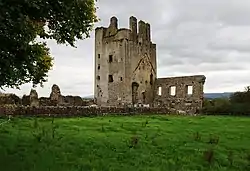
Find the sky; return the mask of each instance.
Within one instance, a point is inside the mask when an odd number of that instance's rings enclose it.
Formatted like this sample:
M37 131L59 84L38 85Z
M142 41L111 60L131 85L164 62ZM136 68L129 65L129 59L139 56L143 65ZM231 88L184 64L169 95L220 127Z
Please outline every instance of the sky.
M122 28L128 28L129 17L133 15L139 20L143 20L151 24L151 31L152 41L157 44L158 77L183 76L202 74L206 76L206 81L204 88L204 93L242 91L246 86L250 85L250 28L250 0L147 0L128 0L124 1L112 0L98 0L96 5L98 6L97 15L100 20L95 26L108 26L111 17L116 16L119 22L118 26ZM54 60L54 64L53 68L49 73L48 82L44 83L44 88L39 87L35 88L40 96L49 96L53 84L58 84L63 95L78 95L83 97L93 94L94 84L94 32L93 30L89 39L76 41L77 48L64 45L58 45L53 41L48 41L48 45ZM30 83L21 86L21 90L11 89L5 89L7 93L14 93L20 96L24 94L29 94L32 87Z

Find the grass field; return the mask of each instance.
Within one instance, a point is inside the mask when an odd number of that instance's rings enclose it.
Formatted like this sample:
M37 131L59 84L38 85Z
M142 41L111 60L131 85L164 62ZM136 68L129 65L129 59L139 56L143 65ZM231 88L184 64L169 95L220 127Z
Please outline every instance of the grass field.
M38 119L30 118L16 118L0 126L0 170L7 171L90 171L88 170L103 171L113 170L122 171L172 171L176 170L180 171L197 170L227 171L232 170L250 170L250 118L238 117L214 117L216 116L198 117L156 116L145 116L127 117L115 116L113 117L81 118L69 118L59 119L43 118ZM7 119L0 119L1 124Z

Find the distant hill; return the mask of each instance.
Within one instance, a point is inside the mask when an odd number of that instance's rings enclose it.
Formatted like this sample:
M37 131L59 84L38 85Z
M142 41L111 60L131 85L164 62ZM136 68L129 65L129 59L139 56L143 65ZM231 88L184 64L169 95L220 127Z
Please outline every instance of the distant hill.
M208 99L223 98L229 98L232 93L233 95L233 92L225 92L223 93L204 93L204 98ZM94 95L91 95L83 97L85 99L93 99L94 97Z
M233 95L233 92L225 92L223 93L204 93L204 98L208 99L223 98L229 98L232 93Z

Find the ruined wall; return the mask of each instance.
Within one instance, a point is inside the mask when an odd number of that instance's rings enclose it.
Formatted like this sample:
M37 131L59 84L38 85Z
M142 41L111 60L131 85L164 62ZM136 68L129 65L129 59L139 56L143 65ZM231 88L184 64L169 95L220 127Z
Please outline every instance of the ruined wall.
M83 100L80 96L65 96L61 95L60 87L54 84L51 89L50 97L38 97L38 93L33 89L32 88L29 95L25 95L24 94L22 98L20 98L14 94L0 94L0 106L12 105L19 106L29 106L33 107L46 106L84 106L91 105L94 103L92 99L88 100L87 99Z
M0 96L0 106L3 105L19 105L23 102L21 100L17 95L13 94L7 94L1 93Z
M165 115L168 114L173 114L171 111L165 108L129 108L107 107L98 108L86 107L81 107L77 106L67 107L57 106L51 107L47 106L37 107L32 107L20 106L16 107L0 106L0 116L10 116L8 115L15 116L43 116L62 117L66 117L64 116L72 117L76 117L80 116L85 117L92 116L90 117L97 116L116 115L114 114L123 115L133 115L150 114L148 115L161 114Z
M150 25L142 21L138 23L139 30L137 30L137 19L132 16L129 20L129 29L124 28L118 29L118 21L116 17L112 17L110 20L110 24L108 28L100 27L95 29L95 86L94 91L97 104L101 106L117 106L121 105L141 102L142 103L148 103L152 102L153 92L153 83L156 77L156 45L151 42ZM133 88L132 84L137 86Z
M175 77L163 78L159 78L156 80L154 96L154 106L162 106L190 112L190 113L194 113L202 108L203 98L203 88L206 78L204 75L196 75L192 76Z

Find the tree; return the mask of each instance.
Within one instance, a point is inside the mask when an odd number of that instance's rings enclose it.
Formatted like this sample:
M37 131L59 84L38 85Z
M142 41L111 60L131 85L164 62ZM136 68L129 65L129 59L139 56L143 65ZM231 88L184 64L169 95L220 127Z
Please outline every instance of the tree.
M250 86L248 86L244 89L246 90L242 92L236 92L230 96L230 99L231 103L241 103L248 104L249 106L250 102Z
M203 108L202 111L203 113L212 114L226 114L230 112L230 104L229 99L225 98L215 98L217 99L209 100L204 100Z
M53 67L53 59L49 52L49 48L47 47L46 43L37 41L37 38L42 39L53 39L59 44L68 44L73 47L76 40L88 38L95 22L97 22L95 4L95 0L0 0L0 79L0 88L6 87L17 88L22 84L31 82L34 85L45 83L48 72Z

